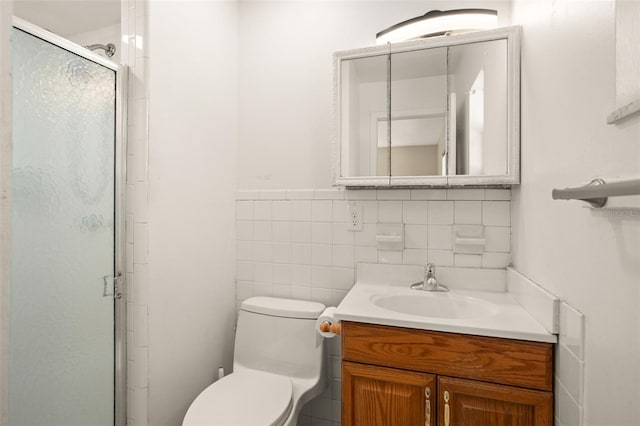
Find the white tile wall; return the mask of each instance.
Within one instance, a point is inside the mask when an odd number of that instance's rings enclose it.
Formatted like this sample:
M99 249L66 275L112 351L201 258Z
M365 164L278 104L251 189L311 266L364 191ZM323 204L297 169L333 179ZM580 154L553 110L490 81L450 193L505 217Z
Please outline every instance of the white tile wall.
M428 203L425 201L403 201L403 223L408 224L421 224L425 223L427 219Z
M565 302L560 305L560 316L559 321L560 325L559 330L559 336L560 342L566 346L574 355L580 359L584 359L584 345L585 333L584 316Z
M330 305L338 305L355 281L357 262L424 265L428 261L442 267L452 266L494 268L505 268L510 262L510 190L463 189L459 190L434 189L414 190L340 190L336 189L302 190L238 191L236 204L237 270L237 302L255 295L271 295L317 301ZM338 425L340 421L340 352L336 338L330 342L328 371L329 386L322 395L307 405L301 413L299 425ZM454 255L452 248L453 224L485 224L487 246L484 255ZM405 246L403 250L378 250L375 237L377 223L405 223ZM353 232L346 227L348 205L361 206L363 211L363 231Z
M315 222L331 222L333 213L333 202L330 200L315 200L311 202L311 220Z
M428 223L431 225L450 225L454 223L454 201L432 201L427 205L429 205L428 212Z
M282 190L264 190L260 191L260 199L271 200L286 199L286 191Z
M146 0L123 0L121 4L121 19L122 43L120 51L122 64L129 65L128 97L127 162L126 193L127 267L127 425L145 426L148 422L148 341L147 337L148 307L148 280L147 276L148 250L148 187L148 103L149 99L148 82L149 65L148 40L146 31L147 9ZM238 221L245 221L237 225L246 241L253 239L253 217L241 209L248 206L238 204ZM251 244L246 243L237 249L238 259L252 260L253 256Z
M510 202L506 201L485 201L482 206L482 224L489 226L510 226Z
M555 374L556 390L556 426L583 426L584 380L585 360L584 362L585 320L583 315L565 302L560 302L559 332L559 342L556 346L556 369Z
M482 202L478 201L455 201L455 218L454 220L456 224L482 224Z
M482 256L475 254L454 254L454 266L459 267L482 267Z
M411 190L411 200L447 200L447 190L443 189L418 189L416 190Z
M410 190L388 189L390 190L377 190L377 200L406 200L410 198Z
M253 201L253 220L267 221L271 221L272 210L271 212L272 202L270 201Z
M402 201L378 201L378 222L385 223L401 223L403 216L403 205Z
M418 264L422 265L427 263L428 251L423 249L405 249L403 252L403 264L414 264L412 265Z
M506 271L508 292L542 325L551 333L559 333L559 340L555 348L555 426L579 426L583 425L584 379L585 363L584 359L585 325L585 320L582 314L565 302L561 301L546 290L510 266Z
M410 249L427 249L427 225L419 224L406 224L405 227L405 248Z
M485 189L448 189L447 192L447 200L485 200L487 195Z
M555 296L512 267L507 268L507 290L518 303L526 310L550 333L555 334L559 333L559 309L560 300Z

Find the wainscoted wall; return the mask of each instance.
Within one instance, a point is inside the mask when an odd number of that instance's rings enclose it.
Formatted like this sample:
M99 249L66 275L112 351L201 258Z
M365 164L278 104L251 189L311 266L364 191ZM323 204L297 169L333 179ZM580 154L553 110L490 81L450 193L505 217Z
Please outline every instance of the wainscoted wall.
M510 189L496 189L352 190L323 189L319 190L282 190L238 191L236 195L236 234L237 266L236 299L238 303L251 296L274 296L316 301L332 306L338 305L355 282L356 263L360 262L423 265L428 261L440 266L504 268L511 262ZM330 385L324 393L305 407L299 425L321 425L340 424L340 348L338 339L331 339L330 344L328 370ZM484 254L455 254L453 250L453 226L460 224L481 224L485 226L486 245ZM376 227L377 223L404 223L405 249L396 251L376 249ZM363 206L363 230L354 232L347 229L348 205Z

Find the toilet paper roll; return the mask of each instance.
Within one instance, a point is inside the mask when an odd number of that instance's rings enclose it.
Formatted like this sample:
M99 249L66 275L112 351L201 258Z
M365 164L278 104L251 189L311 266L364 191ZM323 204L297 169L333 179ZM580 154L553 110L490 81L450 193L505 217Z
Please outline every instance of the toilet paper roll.
M316 322L316 329L318 333L322 336L326 338L332 338L337 334L329 331L322 331L320 328L321 324L326 322L330 324L336 324L340 322L334 318L334 314L336 310L336 307L329 307L324 310L319 317Z

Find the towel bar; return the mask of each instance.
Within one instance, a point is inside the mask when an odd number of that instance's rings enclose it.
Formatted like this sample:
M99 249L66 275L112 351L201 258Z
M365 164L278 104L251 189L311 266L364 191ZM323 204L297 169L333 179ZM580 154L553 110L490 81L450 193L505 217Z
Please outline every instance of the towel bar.
M605 206L609 197L616 196L625 196L640 195L640 179L636 179L611 183L607 183L602 179L598 178L593 180L588 184L581 187L568 188L562 189L553 189L551 197L555 200L561 199L566 200L570 200L574 199L583 201L589 203L592 207L601 208Z

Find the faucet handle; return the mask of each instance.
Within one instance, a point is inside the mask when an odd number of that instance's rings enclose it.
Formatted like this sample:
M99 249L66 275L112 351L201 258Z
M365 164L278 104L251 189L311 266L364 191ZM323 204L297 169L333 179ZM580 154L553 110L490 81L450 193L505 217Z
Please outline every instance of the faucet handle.
M427 263L425 267L425 275L435 275L436 269L435 265L432 263Z

